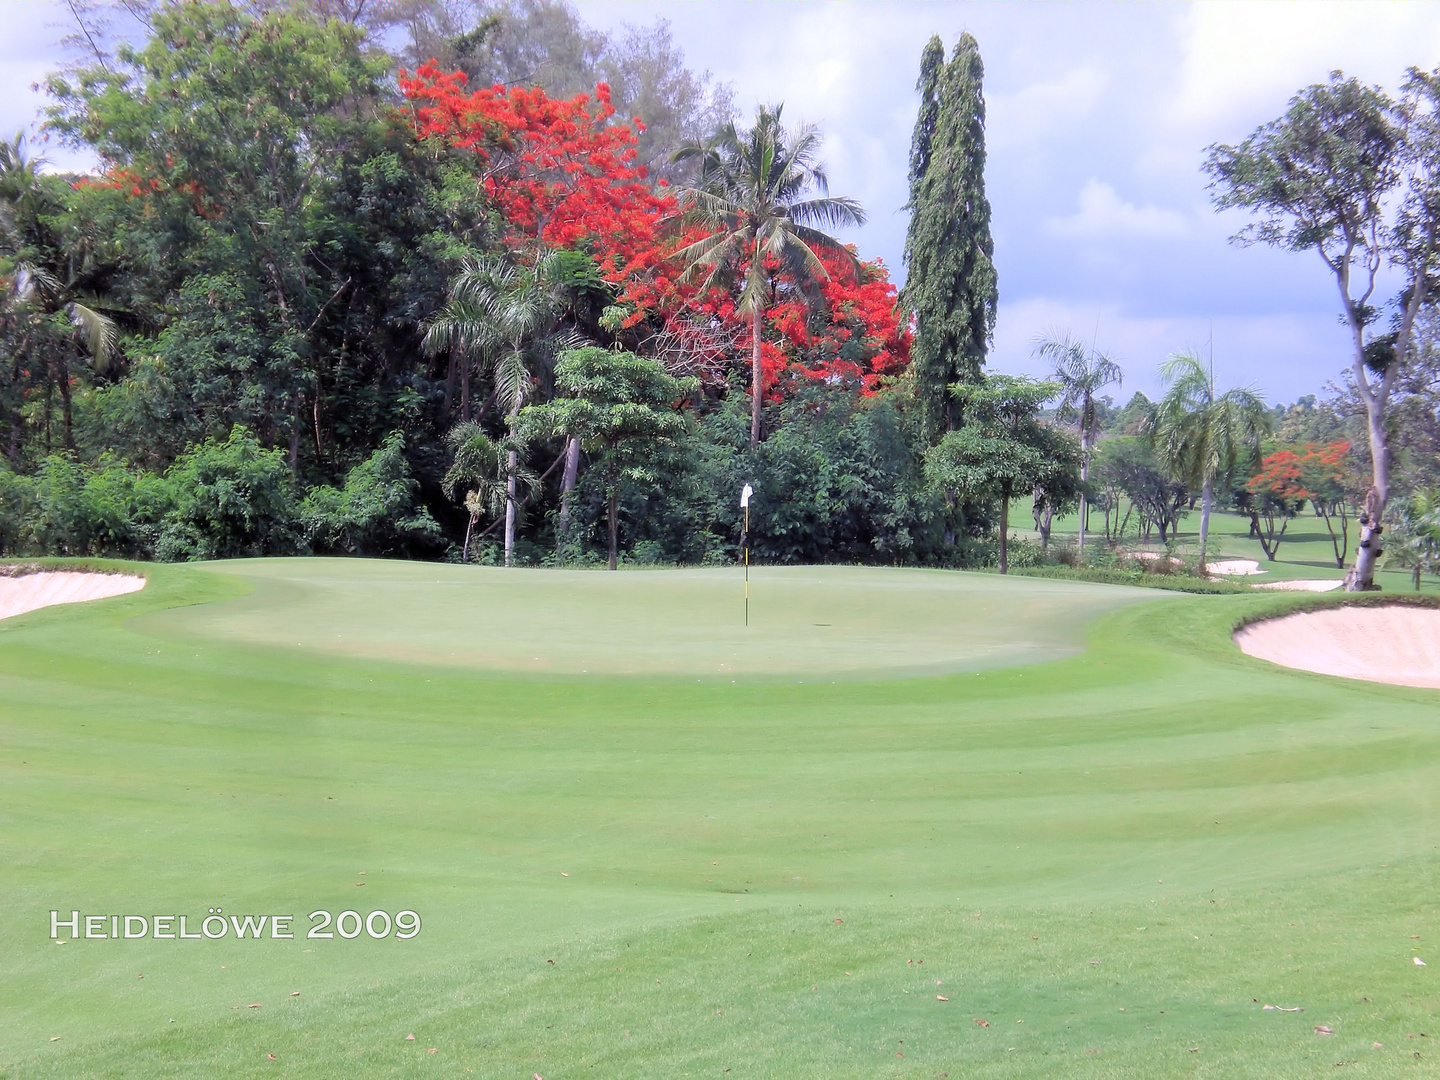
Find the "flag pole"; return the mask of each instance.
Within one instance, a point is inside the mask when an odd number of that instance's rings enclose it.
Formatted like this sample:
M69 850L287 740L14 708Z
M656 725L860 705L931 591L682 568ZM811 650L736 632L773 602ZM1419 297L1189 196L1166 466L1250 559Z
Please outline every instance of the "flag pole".
M749 533L749 502L753 494L753 488L751 484L747 483L743 486L740 498L740 504L744 513L744 522L741 541L744 567L744 625L748 628L748 607L749 593L748 584L749 550L750 546Z

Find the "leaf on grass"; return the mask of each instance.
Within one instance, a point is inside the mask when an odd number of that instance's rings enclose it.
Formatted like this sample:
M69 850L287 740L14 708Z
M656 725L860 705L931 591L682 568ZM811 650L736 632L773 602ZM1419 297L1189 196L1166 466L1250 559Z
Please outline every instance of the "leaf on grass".
M1314 1028L1315 1034L1329 1035L1334 1033L1334 1029L1325 1025L1319 1025Z
M262 1003L251 1003L248 1007L253 1009L257 1009L262 1007Z
M1383 1049L1383 1043L1376 1041L1378 1042L1372 1042L1372 1049Z
M941 995L936 995L936 1000L944 1002L948 1002L949 998L945 996Z
M415 1041L416 1038L412 1032L405 1037L404 1041Z
M842 924L843 920L839 918L836 918L833 920L836 925Z
M433 1047L429 1048L427 1052L433 1054L438 1052L438 1048Z
M301 992L299 991L294 991L290 993L290 996L300 996Z
M1413 963L1417 966L1428 966L1425 962L1418 957L1413 957Z
M973 1018L973 1022L982 1027L989 1027L990 1025L989 1021L984 1019L978 1018Z
M269 1060L278 1060L275 1054L269 1053L267 1056Z

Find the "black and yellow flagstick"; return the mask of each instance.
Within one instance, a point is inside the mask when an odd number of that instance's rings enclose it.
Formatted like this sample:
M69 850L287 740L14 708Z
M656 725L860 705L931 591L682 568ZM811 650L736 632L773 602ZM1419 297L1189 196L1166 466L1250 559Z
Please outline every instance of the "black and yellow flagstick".
M743 551L744 559L744 596L745 626L748 627L748 576L749 554L749 521L748 502L744 509Z

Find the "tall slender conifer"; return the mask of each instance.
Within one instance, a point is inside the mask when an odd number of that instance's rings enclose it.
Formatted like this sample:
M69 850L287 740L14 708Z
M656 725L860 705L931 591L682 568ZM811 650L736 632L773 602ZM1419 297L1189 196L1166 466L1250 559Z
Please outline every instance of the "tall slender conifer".
M910 356L927 436L932 442L961 423L960 402L947 391L951 383L979 381L993 332L998 294L990 224L991 210L985 191L983 64L975 38L967 32L960 37L949 63L945 63L943 41L933 36L923 52L917 88L922 99L912 140L910 167L910 217L904 258L909 271L900 302L916 317L916 332Z

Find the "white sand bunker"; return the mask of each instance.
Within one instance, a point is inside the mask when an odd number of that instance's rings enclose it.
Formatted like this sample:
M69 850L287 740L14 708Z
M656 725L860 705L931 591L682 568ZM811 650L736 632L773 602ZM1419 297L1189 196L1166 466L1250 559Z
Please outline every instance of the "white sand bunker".
M139 576L88 572L60 571L43 571L11 576L0 576L0 619L11 617L49 606L95 600L137 591L145 585L145 579Z
M1261 570L1257 560L1233 559L1206 563L1207 572L1214 575L1231 575L1248 576L1269 573L1265 570Z
M1253 584L1252 588L1287 591L1329 592L1341 588L1344 583L1342 579L1295 579L1289 580Z
M1233 636L1244 653L1288 667L1336 676L1409 686L1440 688L1440 609L1399 606L1348 606L1291 615L1248 625Z

